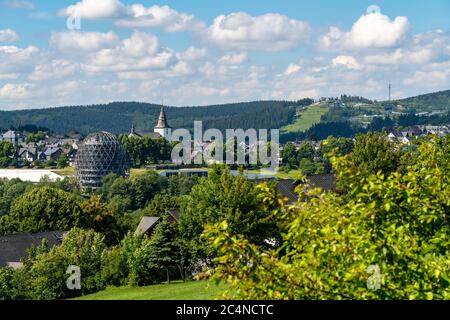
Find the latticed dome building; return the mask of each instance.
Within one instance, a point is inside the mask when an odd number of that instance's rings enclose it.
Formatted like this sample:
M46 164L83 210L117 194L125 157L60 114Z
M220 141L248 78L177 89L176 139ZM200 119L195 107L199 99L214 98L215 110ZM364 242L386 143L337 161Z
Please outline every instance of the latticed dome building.
M96 189L102 185L102 178L111 173L115 173L119 175L125 175L129 167L129 159L126 152L121 146L117 138L114 134L107 132L99 132L88 135L79 149L75 161L76 174L79 185L84 189L89 188Z

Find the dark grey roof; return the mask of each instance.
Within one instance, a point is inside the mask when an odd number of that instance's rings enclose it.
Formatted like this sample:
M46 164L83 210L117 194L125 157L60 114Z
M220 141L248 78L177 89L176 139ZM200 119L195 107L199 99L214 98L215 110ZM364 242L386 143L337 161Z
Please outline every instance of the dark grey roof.
M144 216L141 220L136 230L136 233L139 234L149 234L156 225L158 221L161 218L157 217L154 217Z
M51 232L44 232L32 234L30 233L21 233L0 237L0 267L4 267L10 262L19 262L23 259L26 259L28 257L27 250L34 246L41 244L42 240L47 239L49 248L53 247L60 244L65 233L66 232L60 231L53 231Z
M313 186L317 188L321 188L325 191L335 190L336 188L336 178L334 174L319 174L321 175L317 175L307 176L307 178Z
M284 197L288 198L289 203L295 203L298 199L298 195L295 191L296 186L297 186L301 183L293 179L278 179L277 189L279 194ZM314 187L323 189L325 191L335 190L336 186L336 180L334 174L322 174L318 175L314 175L305 177L310 183ZM257 179L257 181L267 181L267 179Z
M296 202L298 199L298 195L295 191L295 187L298 185L295 180L291 179L282 179L284 180L279 180L277 186L278 193L284 197L287 197L290 203Z
M56 147L58 148L47 148L44 152L44 153L46 156L50 156L62 150L60 149L62 148Z
M169 213L172 216L175 221L178 221L180 217L180 214L179 210L174 210Z
M149 137L153 139L158 139L162 137L160 133L154 132L147 132L143 131L145 132L136 132L139 136L144 137Z

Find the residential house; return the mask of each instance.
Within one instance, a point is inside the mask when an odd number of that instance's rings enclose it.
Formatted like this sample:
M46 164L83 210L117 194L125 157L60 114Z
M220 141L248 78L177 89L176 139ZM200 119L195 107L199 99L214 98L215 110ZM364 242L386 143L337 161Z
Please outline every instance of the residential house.
M11 130L10 130L3 134L0 134L0 141L6 141L10 142L15 146L17 147L18 146L25 141L25 137L19 132Z
M44 152L45 156L47 161L51 161L55 162L58 161L58 160L63 153L63 150L59 147L52 146L52 147L47 148Z
M28 251L31 247L40 245L45 239L49 248L60 245L66 232L62 231L52 231L50 232L45 232L30 234L32 233L19 233L0 237L0 268L10 266L8 267L18 268L22 267L22 260L28 258Z

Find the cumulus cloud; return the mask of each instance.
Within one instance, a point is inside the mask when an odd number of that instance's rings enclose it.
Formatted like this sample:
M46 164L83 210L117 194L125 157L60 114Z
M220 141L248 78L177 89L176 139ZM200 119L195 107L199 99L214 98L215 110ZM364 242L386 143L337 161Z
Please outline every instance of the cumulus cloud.
M221 57L218 61L218 63L229 65L237 65L242 64L242 63L247 61L248 60L248 56L246 52L243 52L239 53L235 53L227 54Z
M291 19L286 16L275 13L269 13L264 15L253 17L246 13L242 12L239 12L228 15L221 15L217 17L207 31L207 36L210 41L222 47L243 50L281 51L295 47L309 38L311 29L307 23L299 20Z
M450 35L440 30L435 30L437 31L415 35L410 43L405 44L403 48L398 48L392 51L385 52L374 54L370 54L364 57L364 61L368 64L379 65L415 64L419 65L444 60L450 56Z
M167 49L161 48L157 37L143 32L135 31L131 37L123 40L115 47L108 49L103 49L93 54L85 66L86 70L90 72L118 71L124 71L161 69L165 68L176 59L176 54L172 51Z
M59 11L58 14L62 16L66 16L79 15L83 19L98 19L109 18L117 16L124 12L125 6L118 0L83 0L73 5L71 5Z
M25 48L21 48L14 46L0 46L0 73L5 74L20 74L24 73L29 72L33 69L35 64L39 62L41 58L40 55L40 51L38 48L31 46Z
M330 27L329 32L319 39L319 48L332 51L347 50L353 50L369 48L384 48L397 46L405 37L409 30L409 23L407 17L402 16L396 17L392 22L389 17L379 13L371 13L362 16L357 20L350 31L345 32L336 27Z
M206 48L198 48L191 46L183 52L177 55L179 59L187 61L192 61L201 60L205 58L207 56L208 52Z
M57 59L45 64L40 64L35 67L33 71L29 76L29 79L33 81L40 81L52 79L58 79L70 76L76 73L79 69L78 64L73 63L69 61L62 59Z
M285 75L289 75L299 72L301 70L301 66L297 64L290 64L286 69L284 73Z
M50 46L55 49L63 51L93 51L105 48L112 47L118 43L119 39L117 35L113 32L102 33L98 32L88 32L70 31L65 32L53 32L51 36L50 42Z
M119 27L130 28L140 28L159 27L168 32L195 31L200 31L206 28L205 24L194 16L189 14L179 12L167 6L161 6L155 5L147 7L139 3L127 5L118 0L83 0L59 11L59 15L64 16L78 15L83 19L93 19L116 18L115 25Z
M125 18L120 19L115 23L118 27L137 28L160 27L168 32L193 31L199 31L204 29L205 27L204 23L200 21L192 15L181 13L167 6L162 6L154 5L148 8L141 4L134 4L127 7L127 13Z
M0 42L11 42L18 41L19 39L19 37L17 33L13 30L8 28L9 29L6 29L0 30Z
M352 69L358 70L362 68L361 67L360 65L355 58L356 57L350 56L337 56L337 57L333 59L331 63L333 67L343 66L347 68Z
M30 96L30 90L33 86L29 84L12 84L8 83L1 87L0 88L0 98L9 99L21 99L26 98Z

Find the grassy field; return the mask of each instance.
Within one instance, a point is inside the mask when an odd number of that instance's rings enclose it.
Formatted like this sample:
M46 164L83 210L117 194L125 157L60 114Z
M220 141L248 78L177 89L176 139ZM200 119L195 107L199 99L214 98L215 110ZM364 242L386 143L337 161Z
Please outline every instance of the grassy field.
M296 179L300 175L300 171L298 170L292 170L287 173L285 172L276 172L274 175L279 178L282 179ZM253 174L263 175L272 176L273 172L268 169L264 168L256 170L245 170L246 173Z
M307 130L315 124L320 122L321 116L328 112L329 108L326 104L314 104L309 107L300 113L299 118L293 123L289 125L282 128L281 130L285 132L302 132Z
M50 171L54 172L54 173L64 177L67 176L74 176L75 174L75 168L69 166L63 169L53 169Z
M227 286L223 284L216 285L214 282L208 281L190 281L188 282L174 282L170 284L162 284L143 287L110 287L103 291L97 293L76 298L75 300L185 300L212 300L220 298L227 288Z

